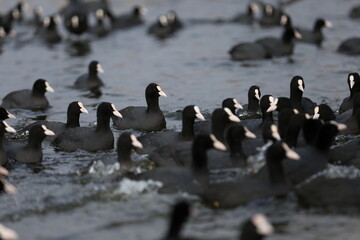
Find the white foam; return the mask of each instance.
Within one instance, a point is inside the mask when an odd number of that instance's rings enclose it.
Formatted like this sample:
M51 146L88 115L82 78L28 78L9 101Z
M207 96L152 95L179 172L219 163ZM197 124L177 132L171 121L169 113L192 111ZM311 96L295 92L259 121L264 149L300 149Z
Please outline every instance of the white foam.
M127 178L125 178L119 183L119 187L115 190L115 193L124 195L129 196L141 193L150 192L156 191L164 185L160 182L151 180L146 180L137 181L131 180Z

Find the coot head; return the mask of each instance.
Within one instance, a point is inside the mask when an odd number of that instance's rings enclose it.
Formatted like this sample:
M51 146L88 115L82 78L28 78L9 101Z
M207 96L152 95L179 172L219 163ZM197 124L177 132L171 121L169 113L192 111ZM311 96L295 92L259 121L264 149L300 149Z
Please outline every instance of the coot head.
M137 17L141 17L143 15L147 12L147 9L144 7L137 5L135 7L134 5L133 12L133 16Z
M322 120L326 122L337 119L332 109L326 104L319 104L321 105L317 106L314 108L314 112L313 119L318 119Z
M285 25L285 29L283 33L282 38L283 42L289 43L292 42L293 39L298 38L296 39L301 39L302 37L302 35L297 31L291 27L286 27Z
M55 16L49 16L44 18L43 23L44 28L49 29L55 29L56 27L60 22L60 17L57 15L53 15Z
M238 102L235 98L227 98L223 100L222 104L222 108L228 108L233 112L231 113L236 114L236 111L239 109L243 109L243 107Z
M80 126L79 121L79 117L81 113L88 113L87 109L85 108L82 102L77 102L77 101L69 104L67 111L67 127L78 127Z
M125 132L120 135L117 142L117 146L118 162L120 163L120 167L122 171L131 169L133 165L131 158L131 150L136 148L139 149L143 148L143 145L138 140L135 135L127 132Z
M300 76L294 76L291 81L290 86L290 100L295 100L299 103L301 103L301 99L303 95L303 93L305 89L305 84L303 78ZM299 107L297 106L292 106L295 107Z
M192 147L192 169L195 176L199 182L206 183L208 178L208 171L207 154L207 150L212 149L216 149L221 151L225 151L226 150L226 146L221 142L213 135L206 135L200 134L194 139Z
M269 95L265 95L261 98L260 103L260 108L263 116L264 116L268 113L270 113L276 110L277 108L278 99L273 97L274 96Z
M9 118L14 119L16 119L16 117L12 114L8 112L5 108L1 107L0 108L0 120L5 120Z
M358 73L357 72L353 72L348 74L347 82L349 87L350 93L350 98L352 98L354 94L360 90L360 77Z
M88 70L90 74L92 74L103 73L104 71L102 67L98 61L93 61L89 63Z
M34 140L39 140L40 143L46 136L55 136L55 133L47 128L45 125L36 125L32 127L31 128L29 131L29 141Z
M155 83L150 83L145 90L145 96L148 107L148 111L153 111L151 110L158 111L159 109L158 100L160 96L162 96L167 97L167 96L160 86Z
M33 95L43 95L47 92L54 92L54 90L49 84L46 80L42 79L37 79L33 85L33 87L32 91Z
M239 240L250 240L255 239L259 240L263 238L272 234L274 230L272 226L268 221L264 215L260 214L255 214L248 220L243 223L241 227L241 234Z
M3 120L0 125L1 125L0 127L2 130L0 131L6 132L4 131L11 133L16 133L16 130L12 127L5 121Z
M320 18L316 20L314 26L314 31L319 31L324 27L329 27L329 28L333 26L331 22L327 20L325 20L321 18Z
M110 119L111 116L114 116L122 118L122 116L118 110L116 109L115 105L108 102L104 102L100 103L97 109L97 118L100 119L107 118L105 119Z

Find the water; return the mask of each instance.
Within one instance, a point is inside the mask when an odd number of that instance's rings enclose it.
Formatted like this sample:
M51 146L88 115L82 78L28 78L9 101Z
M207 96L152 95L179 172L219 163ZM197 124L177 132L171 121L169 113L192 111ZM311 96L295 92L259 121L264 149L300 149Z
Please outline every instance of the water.
M280 36L281 28L263 30L257 26L250 27L234 24L190 24L190 19L202 19L231 17L245 9L246 2L234 0L219 1L215 0L140 0L136 1L110 1L116 13L129 11L136 2L145 5L149 10L145 25L129 30L115 32L103 39L90 40L91 53L81 57L70 57L67 51L68 43L62 43L49 49L38 39L32 39L32 30L22 26L16 26L18 36L4 45L0 59L1 97L16 89L30 88L37 78L47 79L56 92L46 94L52 107L45 112L35 112L20 110L12 111L18 118L8 122L18 129L36 119L46 116L48 120L65 121L67 105L72 101L78 100L83 101L90 114L81 116L80 125L87 126L94 123L96 105L102 101L113 102L119 109L131 105L145 105L144 90L148 83L157 82L169 97L160 99L161 107L168 117L167 122L169 128L180 129L180 122L176 113L188 104L197 104L205 114L219 106L224 98L236 97L242 105L247 101L247 89L254 84L259 85L263 95L269 93L275 96L285 96L289 94L289 82L293 75L303 75L306 84L305 95L320 103L327 102L335 111L348 93L346 78L349 72L360 70L359 57L350 57L337 54L336 49L342 39L356 35L359 29L358 22L347 19L348 10L358 2L354 0L340 1L334 0L300 1L285 10L292 16L294 25L310 27L316 17L321 16L333 22L333 29L323 29L327 39L321 49L302 44L296 46L292 64L286 58L242 63L230 61L227 52L233 45L241 41L251 41L264 36ZM157 183L152 183L146 188L143 182L139 187L132 182L125 192L118 173L112 169L93 173L83 173L83 169L96 160L117 158L114 151L105 151L94 154L81 151L74 153L55 152L51 146L44 142L44 161L40 166L32 167L19 164L10 171L10 182L17 186L19 192L16 197L0 196L0 219L2 223L15 229L22 239L128 239L158 239L166 232L168 212L176 199L189 196L183 194L169 195L156 194ZM292 197L281 202L266 202L230 210L211 210L197 203L198 215L191 218L183 234L201 239L237 239L239 223L255 212L263 212L268 215L275 226L277 232L268 239L345 239L358 239L360 231L357 227L360 222L357 213L339 213L299 209ZM106 85L100 99L84 97L85 93L68 88L79 74L86 73L88 62L97 59L106 71L101 76ZM156 17L171 9L175 9L187 26L171 38L161 42L146 34L146 30ZM32 6L42 4L46 13L54 13L66 1L54 0L34 0L29 2ZM1 10L8 9L15 1L0 0ZM141 166L147 162L146 158L134 155L137 164ZM121 132L113 130L116 138Z

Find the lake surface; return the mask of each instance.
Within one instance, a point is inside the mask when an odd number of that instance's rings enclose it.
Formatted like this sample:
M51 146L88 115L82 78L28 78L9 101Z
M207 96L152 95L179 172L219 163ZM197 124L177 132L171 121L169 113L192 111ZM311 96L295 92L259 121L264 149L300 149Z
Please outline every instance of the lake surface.
M77 58L69 54L69 44L65 42L49 48L38 39L33 37L33 28L24 26L15 26L18 35L4 44L0 60L0 97L4 97L8 92L19 89L30 88L37 78L47 79L56 92L46 94L52 107L43 113L20 110L11 111L18 119L7 121L17 129L43 117L53 121L66 121L66 108L70 102L78 100L83 102L90 114L81 116L80 125L85 126L94 124L97 103L104 101L113 102L119 110L130 105L138 106L145 105L144 90L148 83L157 82L169 97L160 99L160 104L167 117L167 128L180 129L181 125L177 112L187 105L196 104L205 113L211 113L214 108L219 107L223 98L234 97L242 104L246 104L248 87L255 84L260 86L262 95L289 96L289 83L294 74L303 76L306 86L304 95L319 103L326 102L336 111L343 98L348 95L347 76L349 72L360 71L360 57L349 57L335 53L339 43L346 38L359 35L359 22L348 19L347 14L351 6L358 4L358 0L302 0L286 8L293 20L294 25L311 28L315 19L320 16L333 22L334 28L324 30L326 39L321 50L311 45L297 44L291 63L285 58L246 62L232 62L226 52L235 44L242 41L251 41L264 36L281 36L281 28L263 29L256 25L250 26L235 24L194 24L191 19L204 19L230 18L245 9L246 1L230 0L158 0L120 1L111 0L111 4L115 13L128 12L137 2L147 7L146 23L142 26L128 30L114 32L104 39L94 39L90 36L84 36L90 40L91 53ZM73 153L55 152L48 142L43 142L44 158L40 166L33 167L18 165L11 170L9 181L19 189L16 197L0 196L0 219L2 223L16 230L22 239L30 240L51 239L79 240L84 239L124 239L128 240L159 239L166 233L168 213L175 200L184 197L195 198L184 194L162 195L157 193L157 183L133 183L116 181L118 175L114 169L103 169L100 165L85 173L83 169L96 160L116 158L116 151L105 151L94 154L81 151ZM262 212L269 216L276 229L275 234L267 239L318 240L327 239L358 240L360 235L358 212L349 211L345 213L300 209L292 196L287 200L240 207L233 210L211 210L197 203L198 215L190 219L183 235L204 239L237 239L239 224L253 213ZM100 98L87 98L85 93L70 88L77 76L87 71L87 65L92 60L98 60L106 72L100 76L106 85ZM146 34L148 26L160 15L172 9L176 11L186 27L168 39L160 41ZM66 2L58 0L34 0L27 2L32 6L42 5L46 14L54 13ZM0 6L3 12L11 7L15 1L0 0ZM147 157L135 155L133 157L139 166L147 163ZM121 132L114 130L116 140Z

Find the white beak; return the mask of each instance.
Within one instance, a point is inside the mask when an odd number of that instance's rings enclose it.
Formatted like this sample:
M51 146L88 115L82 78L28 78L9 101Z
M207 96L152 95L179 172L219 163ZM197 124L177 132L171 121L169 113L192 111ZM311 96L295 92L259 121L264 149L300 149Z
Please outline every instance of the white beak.
M299 160L300 158L300 157L296 152L289 148L287 144L286 143L282 143L282 145L286 153L286 157L293 160Z
M332 22L331 22L327 20L325 22L325 26L330 28L333 27L333 26Z
M45 125L42 125L42 127L44 130L44 134L48 136L55 136L55 133L47 128Z
M233 114L229 108L224 108L225 112L228 114L229 118L230 121L235 122L240 122L240 119L238 117Z
M102 73L104 73L104 71L101 65L99 64L97 64L97 72Z
M244 126L245 131L245 135L247 138L256 139L256 135L252 132L250 131L245 127Z
M167 97L167 96L164 91L163 92L160 86L157 86L158 92L159 90L158 94L161 96Z
M234 107L237 109L243 109L242 105L239 103L238 102L235 98L234 100Z
M6 121L3 121L3 123L5 126L5 130L10 133L16 133L16 130L9 125Z
M347 129L347 125L340 123L339 123L335 121L330 121L330 123L335 125L339 131L343 131L343 130Z
M222 151L226 151L227 149L225 145L223 143L216 139L216 138L212 133L210 136L211 140L212 138L213 143L213 147L218 150Z
M300 39L302 39L302 34L295 30L294 31L295 38Z
M4 168L1 166L0 167L0 176L7 177L8 175L8 170Z
M111 104L112 107L114 111L113 110L113 115L119 117L119 118L123 118L123 116L121 114L116 108L114 104Z
M11 119L16 119L16 116L8 112L6 113L8 113L7 117Z
M130 136L132 141L132 145L137 148L142 149L143 147L142 143L139 141L138 140L135 135L131 134L131 136Z
M274 230L273 227L266 218L263 214L255 214L251 219L252 222L256 228L256 231L259 235L263 236L267 236L272 234Z
M278 127L274 124L272 124L271 127L272 137L277 140L280 141L281 139L281 138L278 131Z
M5 225L0 224L0 235L2 239L7 240L18 240L18 236L16 232L11 229L4 226Z
M54 92L54 89L50 86L48 82L46 80L45 84L47 93L48 92Z

